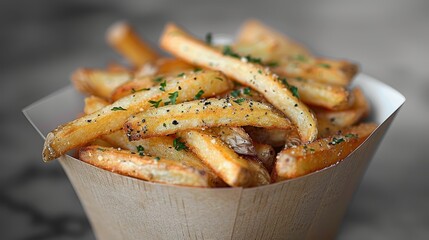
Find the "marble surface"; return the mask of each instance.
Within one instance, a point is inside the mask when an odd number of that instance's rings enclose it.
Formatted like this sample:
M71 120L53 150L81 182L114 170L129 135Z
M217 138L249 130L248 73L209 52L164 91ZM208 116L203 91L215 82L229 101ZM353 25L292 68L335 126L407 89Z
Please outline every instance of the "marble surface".
M406 96L407 101L390 130L373 160L349 209L337 239L429 239L429 165L427 153L429 130L429 70L427 58L429 51L429 1L421 0L405 1L395 0L369 1L247 1L181 1L179 5L176 1L91 1L16 1L8 0L0 2L0 120L1 124L0 211L0 239L95 239L88 221L70 184L58 163L43 164L40 155L43 142L21 113L22 108L68 84L70 73L79 66L102 67L111 60L120 58L104 43L104 30L113 22L119 19L128 19L146 39L155 44L164 24L169 21L177 22L201 37L207 32L232 34L244 19L251 17L257 18L299 40L321 55L349 58L360 63L363 71L396 88Z

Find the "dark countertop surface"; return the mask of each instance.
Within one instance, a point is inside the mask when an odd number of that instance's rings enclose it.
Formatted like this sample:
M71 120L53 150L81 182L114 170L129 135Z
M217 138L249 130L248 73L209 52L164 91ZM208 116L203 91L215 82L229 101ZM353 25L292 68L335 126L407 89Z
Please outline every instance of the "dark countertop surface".
M348 58L360 63L362 71L379 79L400 91L407 100L375 156L345 217L337 239L429 239L429 163L427 153L429 130L429 67L428 63L429 45L429 1L422 0L408 1L392 0L376 1L302 1L298 2L276 1L253 1L241 2L213 1L207 2L192 0L173 4L167 0L138 2L132 1L40 1L1 1L0 6L0 93L1 150L2 154L0 172L0 239L95 239L78 199L58 162L43 164L40 155L43 142L21 113L21 109L33 102L69 84L69 74L79 66L102 67L110 61L119 58L104 42L104 32L109 25L119 19L128 19L146 39L155 44L165 22L175 21L201 37L207 32L232 34L246 18L253 17L261 20L311 47L312 50L322 55Z

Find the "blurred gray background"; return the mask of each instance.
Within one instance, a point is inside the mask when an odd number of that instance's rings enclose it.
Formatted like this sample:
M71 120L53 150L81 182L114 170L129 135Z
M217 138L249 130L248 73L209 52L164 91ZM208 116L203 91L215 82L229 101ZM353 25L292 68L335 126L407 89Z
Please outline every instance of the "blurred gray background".
M345 57L360 63L363 71L396 88L406 96L407 101L387 135L369 168L344 220L337 239L429 239L429 164L428 160L429 112L429 1L421 0L411 1L389 0L335 1L199 1L195 0L183 1L86 1L82 0L54 1L41 0L37 1L3 0L0 4L0 120L1 124L0 211L0 239L95 239L75 193L58 163L43 164L40 155L43 142L21 113L21 109L33 102L69 84L69 74L79 66L102 67L111 60L120 58L105 44L104 34L107 27L116 20L128 19L149 42L155 43L166 21L177 22L199 36L204 36L206 32L233 34L245 18L257 18L302 42L321 55L336 57Z

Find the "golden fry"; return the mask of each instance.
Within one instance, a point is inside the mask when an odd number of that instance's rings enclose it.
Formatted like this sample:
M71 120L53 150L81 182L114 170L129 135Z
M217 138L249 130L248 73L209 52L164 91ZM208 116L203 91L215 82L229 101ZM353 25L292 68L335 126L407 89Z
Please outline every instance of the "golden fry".
M288 119L273 112L271 107L258 102L242 98L234 99L221 99L211 98L213 99L197 100L191 101L175 105L170 105L158 108L153 108L148 110L131 116L125 124L124 129L131 140L137 140L141 138L172 134L178 131L224 126L254 126L268 128L290 129L292 127Z
M352 127L348 129L344 129L341 134L325 138L319 139L311 143L291 148L284 149L278 154L273 173L273 178L278 181L299 177L315 171L320 170L336 163L345 158L353 151L376 129L377 125L372 123L364 123L357 126Z
M161 46L166 50L176 56L194 64L208 68L219 70L241 83L254 89L263 94L266 99L273 105L283 112L297 127L303 142L309 142L313 140L317 137L317 123L315 118L306 106L300 102L291 90L283 85L276 76L270 73L268 69L258 64L249 62L247 58L237 58L221 52L194 38L173 24L168 24L165 29L160 41Z
M121 150L98 146L88 146L80 149L79 154L79 159L90 164L103 169L120 174L144 180L155 182L186 186L201 187L210 187L211 183L208 178L207 173L187 166L178 161L163 159L163 158L148 156L142 156L136 153L131 152L127 150Z

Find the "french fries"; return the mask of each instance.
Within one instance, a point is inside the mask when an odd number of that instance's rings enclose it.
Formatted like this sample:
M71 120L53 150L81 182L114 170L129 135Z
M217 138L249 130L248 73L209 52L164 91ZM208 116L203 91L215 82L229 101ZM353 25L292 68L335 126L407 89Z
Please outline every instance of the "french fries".
M143 112L131 116L125 124L124 129L131 140L136 140L149 137L172 134L179 131L224 126L252 126L270 128L291 129L291 124L289 120L273 112L270 107L261 103L248 100L242 98L238 99L220 99L212 98L210 99L189 101L178 105L170 105L158 108L149 109Z
M179 162L150 156L144 156L125 150L119 150L111 148L96 146L88 146L80 149L79 154L79 159L90 164L109 171L128 175L137 178L154 182L197 187L210 187L210 182L205 172L197 170L191 167L186 166Z
M123 98L104 108L94 113L77 119L73 121L60 126L51 132L46 137L43 152L43 161L53 160L64 154L68 151L76 147L81 146L90 141L102 135L110 133L120 129L129 116L149 108L154 105L162 105L168 101L172 101L171 96L176 96L174 100L178 103L193 99L198 92L204 91L205 96L212 96L226 91L232 88L232 84L221 72L206 71L202 71L197 73L190 73L185 76L178 76L174 79L168 82L164 91L154 87L147 91L141 91ZM186 86L186 91L182 91L182 86Z
M324 168L334 164L345 158L354 150L375 130L377 126L376 124L369 123L367 124L361 124L342 131L337 135L330 137L319 139L311 143L302 145L292 148L284 149L278 154L273 173L273 179L276 181L280 181L298 177Z
M223 141L216 137L203 131L189 130L190 131L178 132L177 136L184 140L192 151L221 178L226 183L230 186L240 187L241 186L250 186L252 182L249 163L245 159L241 157L225 144Z
M71 79L78 90L89 96L85 98L84 115L55 129L47 135L42 153L44 161L50 161L74 149L80 160L108 171L152 182L198 187L256 187L301 176L327 167L344 159L362 143L378 126L373 123L359 123L369 114L370 106L362 91L358 88L348 91L348 85L357 70L357 66L349 62L315 57L305 47L255 20L249 20L241 28L237 41L230 46L212 46L210 41L204 43L173 24L167 24L160 40L160 46L172 54L175 58L164 58L143 41L127 23L117 23L108 30L107 37L108 43L133 65L130 69L118 64L110 64L105 70L82 68L75 71Z
M254 63L249 62L247 58L237 58L221 52L194 38L173 24L167 24L161 37L160 43L163 48L174 55L194 64L224 72L227 76L231 77L242 84L250 87L263 94L266 99L274 106L284 113L297 127L303 142L310 142L317 138L317 122L315 118L308 108L298 99L290 89L282 85L282 84L275 75L271 74L269 70L262 66Z
M368 115L370 110L370 107L361 89L356 87L352 92L353 97L354 101L353 105L349 108L344 110L338 111L328 111L330 110L316 108L315 110L319 125L318 124L319 132L319 136L323 137L328 136L334 133L340 129L351 126L357 123Z
M124 22L117 22L108 29L106 38L108 43L128 60L132 64L137 67L142 66L147 63L152 62L159 58L159 54L155 51L137 35L132 27L128 23Z
M80 68L75 71L72 76L72 81L76 89L88 95L94 95L100 97L104 99L109 100L112 94L116 88L125 83L131 80L133 76L132 73L125 71L107 71L92 69L84 68Z

